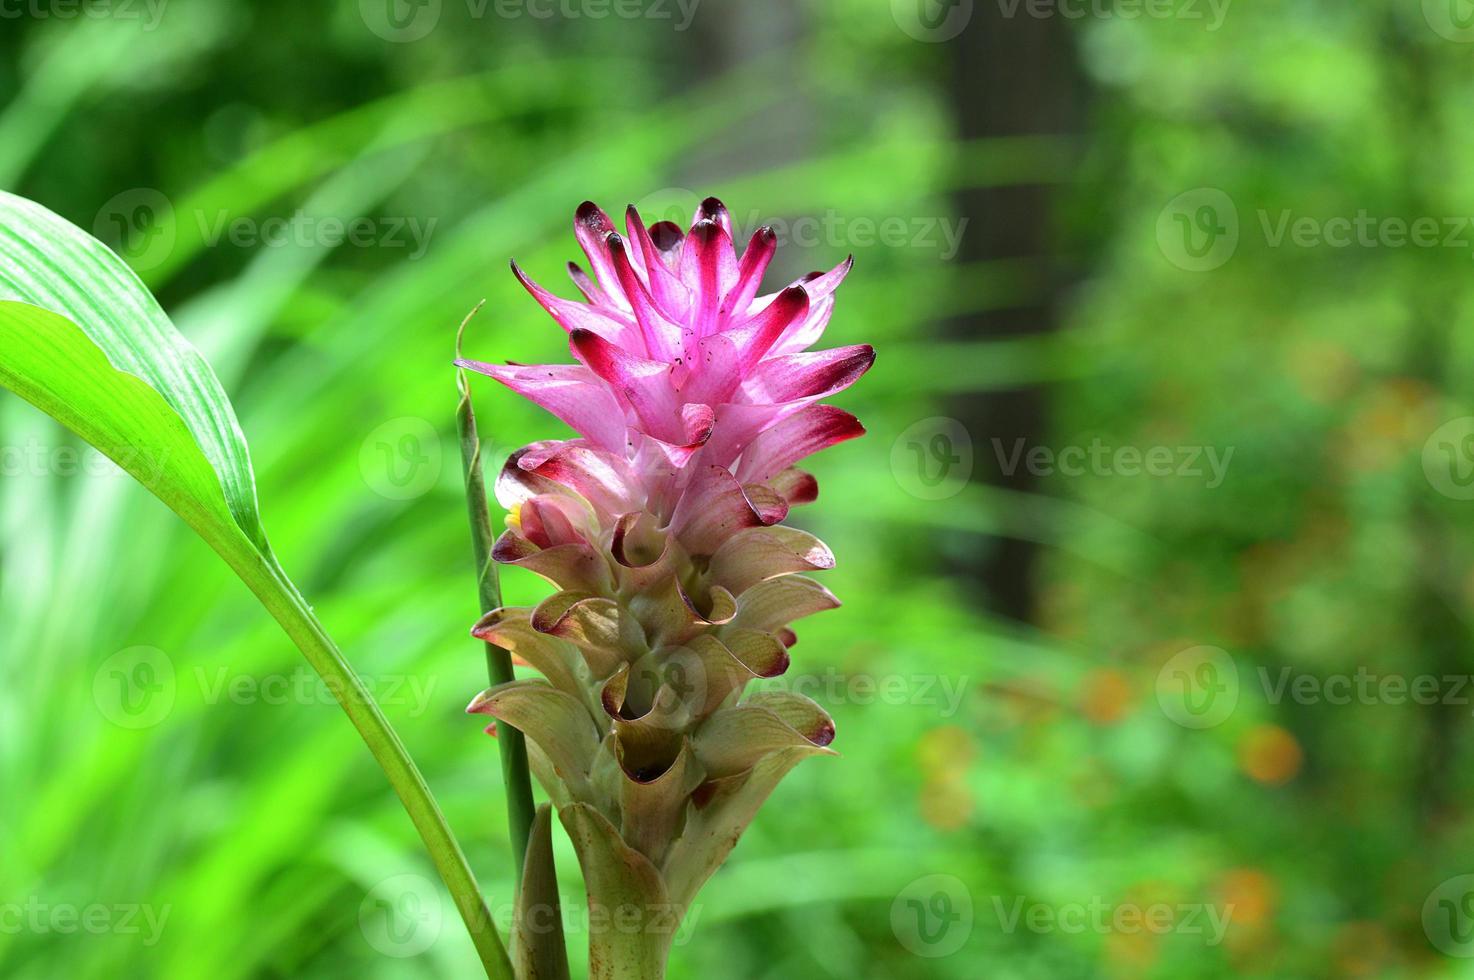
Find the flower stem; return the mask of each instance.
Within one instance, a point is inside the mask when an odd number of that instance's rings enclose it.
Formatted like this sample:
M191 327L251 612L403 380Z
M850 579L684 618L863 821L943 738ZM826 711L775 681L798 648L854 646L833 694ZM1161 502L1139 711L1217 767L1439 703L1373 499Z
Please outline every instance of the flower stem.
M513 980L513 970L480 889L466 859L420 771L363 683L325 632L308 605L273 558L247 547L219 551L290 637L339 702L392 785L415 826L438 873L450 893L469 932L487 975L492 980Z
M477 425L465 372L457 369L457 385L460 396L456 411L474 555L478 576L478 593L483 614L500 607L502 602L496 566L491 556L494 537L491 526ZM524 733L500 721L497 730L507 802L510 841L516 879L520 887L535 810ZM489 682L494 686L511 681L514 677L510 653L487 642L486 653ZM478 304L462 323L456 337L456 351L458 358L465 327L483 304Z

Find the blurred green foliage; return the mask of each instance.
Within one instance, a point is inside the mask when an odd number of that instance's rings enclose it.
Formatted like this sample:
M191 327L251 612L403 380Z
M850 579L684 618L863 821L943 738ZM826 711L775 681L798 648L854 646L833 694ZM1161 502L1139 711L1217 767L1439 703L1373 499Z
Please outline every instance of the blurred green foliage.
M1434 2L1233 4L1216 30L1188 17L1121 18L1105 4L1068 25L1089 88L1080 135L960 141L943 46L916 40L886 3L701 3L686 32L671 18L498 16L499 6L388 4L409 18L440 12L423 38L386 41L382 4L192 1L68 19L33 3L0 34L0 185L39 201L119 247L221 374L252 444L266 522L277 551L417 756L503 917L511 890L496 750L460 709L484 683L481 653L465 632L477 613L452 427L454 326L483 297L466 349L480 359L562 359L561 337L504 269L509 256L559 292L579 201L683 208L715 192L748 232L768 220L788 231L770 286L857 254L827 341L877 345L877 368L841 401L872 433L813 459L823 496L796 520L827 539L841 563L825 580L847 606L802 624L791 677L835 714L842 758L807 763L784 783L695 910L673 977L1455 976L1430 934L1424 900L1469 867L1468 704L1332 703L1272 696L1279 676L1468 676L1467 626L1474 597L1459 501L1423 468L1439 425L1472 412L1471 228L1456 247L1395 245L1380 224L1371 245L1275 234L1286 214L1331 235L1331 219L1471 217L1468 39ZM214 557L143 490L99 466L38 413L7 397L0 420L0 975L7 977L471 977L475 958L449 906L412 885L432 877L407 820L353 733L289 645ZM1041 467L1036 494L988 488L1013 451L964 409L971 394L1035 386L1047 392L1051 423L1031 444L1062 465L1070 447L1173 451L1173 473L1140 473L1119 454L1078 474ZM1058 188L1052 255L972 261L947 246L959 191L1040 183ZM1037 623L996 621L968 563L1007 536L1042 548ZM1237 666L1237 707L1210 728L1175 723L1174 657L1208 644ZM956 329L974 315L1040 300L1055 261L1080 268L1057 333L984 339ZM475 391L489 458L560 431L555 421L489 384ZM917 489L931 434L971 438L973 482ZM919 954L913 926L940 891L972 909ZM1176 470L1191 450L1227 462L1220 481ZM1171 913L1160 933L1111 916L1161 906ZM378 927L381 901L408 915L409 940ZM565 896L581 894L573 852L557 839ZM539 581L507 575L509 603L545 595ZM978 3L971 31L995 29L1005 5ZM363 241L339 241L333 221L367 220Z

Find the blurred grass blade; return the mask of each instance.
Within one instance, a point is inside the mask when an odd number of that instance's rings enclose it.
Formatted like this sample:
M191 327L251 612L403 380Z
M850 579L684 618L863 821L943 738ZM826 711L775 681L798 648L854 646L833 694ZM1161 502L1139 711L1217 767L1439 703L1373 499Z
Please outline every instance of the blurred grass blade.
M481 613L488 613L502 605L496 564L492 557L494 535L491 528L479 433L469 387L464 370L456 369L456 381L459 397L456 416L462 459ZM498 741L507 800L509 834L515 873L520 883L526 861L531 859L528 845L534 811L527 752L523 733L505 722L498 725ZM488 642L485 646L490 686L494 687L515 680L510 653ZM462 322L455 339L455 354L459 360L462 340L467 325L480 308L479 304Z
M397 792L463 916L489 977L512 977L509 961L472 873L425 781L364 685L339 652L269 551L259 517L247 447L231 407L212 370L172 325L155 300L114 254L72 225L31 202L0 193L0 383L55 418L119 464L176 512L225 560L294 641L344 709Z

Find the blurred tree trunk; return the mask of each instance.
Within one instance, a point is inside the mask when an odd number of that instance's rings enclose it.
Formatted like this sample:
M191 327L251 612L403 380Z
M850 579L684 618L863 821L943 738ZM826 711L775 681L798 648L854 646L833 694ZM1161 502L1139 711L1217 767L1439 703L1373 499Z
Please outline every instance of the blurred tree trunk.
M741 147L726 146L714 153L694 152L684 161L687 173L742 173L757 159L771 165L802 159L812 148L811 134L816 112L805 82L797 47L808 27L802 7L788 0L744 0L737 2L703 5L689 28L695 43L682 43L679 50L687 57L682 85L688 85L692 79L717 79L756 58L768 58L772 73L769 77L775 89L793 96L767 108L753 124L745 127ZM727 201L729 206L744 210L753 207L756 202ZM703 194L719 192L720 188L688 188Z
M1085 90L1069 25L1057 17L1029 17L1021 5L1010 18L999 4L978 0L969 26L948 46L953 74L951 92L959 138L965 141L1027 135L1068 135L1078 133ZM1033 301L956 318L947 328L952 337L976 341L1046 333L1058 328L1058 303L1069 278L1057 253L1053 210L1059 187L1043 185L962 189L955 202L968 227L957 261L964 264L1022 258L1040 261L1048 287ZM952 410L973 436L978 469L975 478L1016 492L1036 491L1038 481L1021 467L1005 474L997 463L992 439L1009 448L1022 438L1030 448L1048 440L1048 391L1043 384L960 397ZM1019 620L1032 621L1036 605L1034 572L1038 546L1020 539L998 539L965 570L978 578L994 611Z

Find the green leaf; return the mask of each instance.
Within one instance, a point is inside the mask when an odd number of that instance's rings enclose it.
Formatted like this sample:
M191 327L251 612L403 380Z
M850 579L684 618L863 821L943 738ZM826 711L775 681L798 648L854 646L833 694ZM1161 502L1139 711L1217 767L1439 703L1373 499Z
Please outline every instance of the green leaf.
M37 203L0 191L0 300L15 300L57 312L83 326L87 337L102 350L113 367L145 380L178 415L215 472L234 522L259 551L270 553L259 514L247 444L232 407L213 370L180 333L134 273L104 245Z
M260 521L247 446L233 411L212 370L169 321L155 300L116 256L85 233L35 204L0 192L0 384L55 418L115 461L184 519L232 568L289 635L338 700L398 794L463 917L489 978L511 978L511 966L470 868L420 772L358 676L342 656L271 553Z
M217 475L179 414L151 387L139 377L116 370L102 350L77 325L60 315L29 304L0 301L0 383L53 417L101 451L172 508L218 551L235 553L248 547L225 501Z

